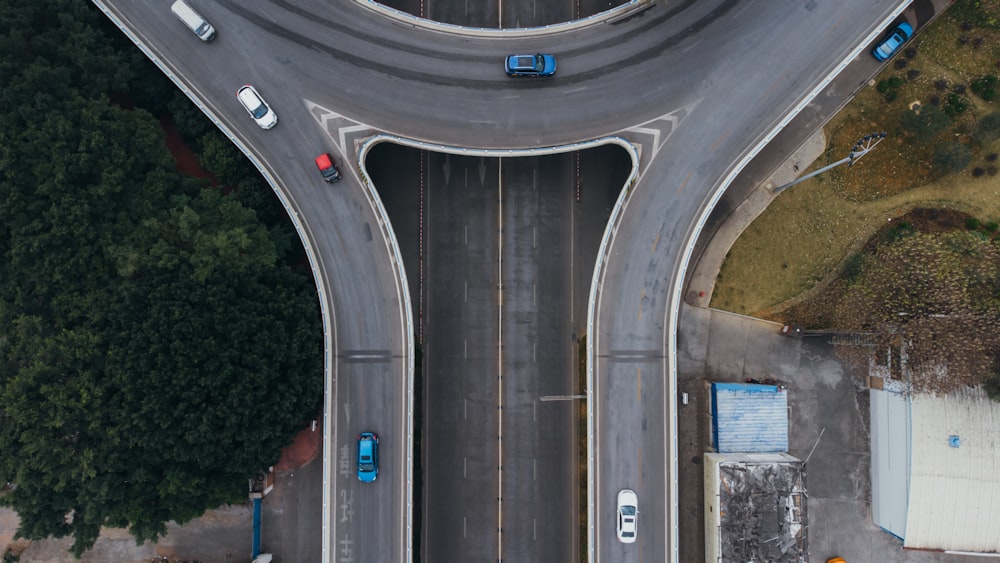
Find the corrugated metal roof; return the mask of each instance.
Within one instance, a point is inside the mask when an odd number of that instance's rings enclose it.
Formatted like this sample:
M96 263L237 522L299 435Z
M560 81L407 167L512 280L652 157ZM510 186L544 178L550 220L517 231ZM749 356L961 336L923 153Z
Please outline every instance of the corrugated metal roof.
M711 401L713 445L717 452L788 452L788 425L787 394L785 390L774 385L711 383Z
M906 397L898 393L872 389L870 393L871 436L872 518L874 523L897 537L904 537L906 524L908 488L909 484L910 438L909 403Z
M706 453L705 459L706 513L706 561L733 562L757 561L762 562L805 563L808 557L808 524L805 463L785 453L716 454Z
M904 547L993 553L1000 552L1000 404L990 400L978 389L940 397L916 394L911 398L912 428L911 481Z

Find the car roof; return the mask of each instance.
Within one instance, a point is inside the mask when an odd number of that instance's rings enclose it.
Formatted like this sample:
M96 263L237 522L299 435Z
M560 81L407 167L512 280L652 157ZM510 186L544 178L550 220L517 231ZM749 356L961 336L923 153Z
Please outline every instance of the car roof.
M257 94L252 86L247 85L240 88L238 92L238 96L243 103L251 107L254 107L263 103L261 97Z
M328 168L332 166L332 161L330 155L326 153L323 153L318 156L315 159L316 164L321 168Z

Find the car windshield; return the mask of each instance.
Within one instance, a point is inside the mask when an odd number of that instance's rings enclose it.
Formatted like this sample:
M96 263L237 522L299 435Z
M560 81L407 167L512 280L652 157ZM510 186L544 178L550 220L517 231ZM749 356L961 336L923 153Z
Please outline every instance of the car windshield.
M253 117L258 119L264 116L268 111L266 106L260 103L252 112Z
M633 506L622 506L621 509L621 514L627 516L632 516L636 515L636 508Z

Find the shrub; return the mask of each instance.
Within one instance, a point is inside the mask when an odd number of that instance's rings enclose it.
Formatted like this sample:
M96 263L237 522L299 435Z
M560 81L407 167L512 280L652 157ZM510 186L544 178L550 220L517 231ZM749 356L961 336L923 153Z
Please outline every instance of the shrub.
M930 95L929 100L930 104L936 106L940 104L940 97L937 95Z
M900 117L900 123L906 132L910 134L919 142L927 142L949 127L952 122L950 117L938 107L933 105L920 108L919 112L911 110L904 111Z
M953 87L953 92L960 95L965 93L967 88L968 87L964 84L958 84Z
M969 101L963 96L957 93L947 95L943 109L944 113L950 116L955 116L965 111L969 106Z
M977 230L981 225L980 220L976 218L972 217L965 218L965 225L968 230Z
M973 177L980 177L984 175L985 173L985 169L981 167L974 167L971 173Z
M889 244L897 242L912 235L916 234L916 228L910 223L906 221L899 221L890 229L886 233L884 237L884 242Z
M913 80L920 76L921 72L917 69L912 69L908 71L907 70L907 75L906 75L908 80Z
M971 149L966 145L953 141L949 141L936 146L934 151L933 162L944 173L961 171L968 165L972 158Z
M860 252L853 254L846 259L844 263L840 274L843 279L849 283L853 282L863 271L864 259L864 254Z
M996 94L997 77L993 75L986 75L974 80L971 84L971 90L978 95L985 101L991 101L995 98Z
M942 78L935 81L934 84L935 88L939 91L945 91L948 87L948 83L947 79Z
M960 45L964 45L968 43L969 41L969 37L964 35L958 38L958 42Z
M903 79L897 76L893 76L887 80L889 87L894 89L902 86L904 82Z
M895 60L894 64L894 68L898 69L902 69L906 67L907 67L908 63L907 59L904 58L900 58Z
M876 89L881 93L886 93L890 88L888 80L882 80L877 84Z
M977 124L974 134L975 139L982 143L987 143L1000 138L1000 112L993 112L981 118ZM991 162L996 160L996 153L987 154L986 160Z
M884 97L887 102L891 102L897 99L899 94L897 90L890 90L884 94Z
M988 175L990 176L994 176L997 174L998 170L996 166L988 166L986 170Z
M997 160L998 158L998 154L996 153L990 153L985 156L985 160L989 162L993 162Z
M1000 401L1000 373L994 372L984 379L983 386L988 397L995 401Z
M909 47L904 52L904 56L908 59L914 59L917 53L917 49L914 47Z
M984 39L981 37L977 37L972 41L972 45L974 49L977 49L981 47L984 43Z
M990 221L983 225L984 229L989 232L994 232L1000 227L1000 223L994 221Z

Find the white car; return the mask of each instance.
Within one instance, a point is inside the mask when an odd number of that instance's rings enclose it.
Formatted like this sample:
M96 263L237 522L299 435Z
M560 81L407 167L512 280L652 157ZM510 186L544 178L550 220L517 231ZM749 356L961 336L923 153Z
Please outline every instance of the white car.
M623 543L632 543L636 541L637 525L637 497L636 493L628 489L624 489L618 492L617 501L617 536L619 541Z
M273 110L269 107L253 86L249 85L243 85L237 92L237 97L241 104L260 127L266 130L275 126L277 122L277 117Z

